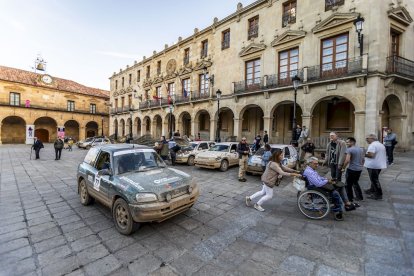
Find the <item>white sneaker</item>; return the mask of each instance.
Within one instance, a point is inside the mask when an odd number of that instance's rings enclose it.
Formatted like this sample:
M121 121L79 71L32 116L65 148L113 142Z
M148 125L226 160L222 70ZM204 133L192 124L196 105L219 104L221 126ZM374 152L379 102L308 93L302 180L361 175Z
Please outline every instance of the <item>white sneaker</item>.
M246 196L245 200L246 206L250 207L251 205L251 200L249 196Z
M260 206L261 205L255 204L254 207L255 209L261 212L264 212L266 210Z

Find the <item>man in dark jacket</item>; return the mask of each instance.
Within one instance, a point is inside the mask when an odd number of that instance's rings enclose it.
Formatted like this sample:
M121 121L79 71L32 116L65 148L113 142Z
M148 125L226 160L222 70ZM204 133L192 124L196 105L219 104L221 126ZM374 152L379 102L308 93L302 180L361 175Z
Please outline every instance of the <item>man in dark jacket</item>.
M268 144L269 140L269 139L267 131L264 131L263 143L264 142L266 144Z
M54 144L55 154L55 160L60 160L61 154L64 144L63 139L62 141L61 137L59 137L55 140Z
M34 137L34 145L33 143L32 148L35 150L36 158L37 159L41 158L39 157L40 149L45 147L44 146L43 143L36 137Z
M241 141L238 145L237 147L237 151L239 155L239 167L238 180L241 182L246 182L245 173L246 171L249 154L250 152L249 145L248 145L245 137L243 137Z

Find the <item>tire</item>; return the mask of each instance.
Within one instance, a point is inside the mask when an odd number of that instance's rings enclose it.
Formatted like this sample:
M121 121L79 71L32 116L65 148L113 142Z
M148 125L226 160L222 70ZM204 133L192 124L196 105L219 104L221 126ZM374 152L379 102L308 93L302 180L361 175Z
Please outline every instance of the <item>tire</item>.
M191 155L191 156L188 157L187 165L188 164L190 166L194 166L194 163L195 157Z
M220 171L224 172L228 170L229 164L227 160L222 160L220 166Z
M311 219L321 219L328 215L330 211L330 203L327 197L323 194L317 191L311 190L307 190L299 195L297 203L300 211L305 216Z
M124 235L130 235L135 229L135 223L132 218L131 211L130 213L129 207L125 200L121 198L118 198L115 202L113 208L113 217L116 229L118 230L118 232Z
M87 188L87 185L85 179L82 179L79 183L79 190L80 200L81 204L85 206L89 205L93 202L93 198L89 195Z
M87 150L89 150L91 147L91 145L89 145L84 148Z

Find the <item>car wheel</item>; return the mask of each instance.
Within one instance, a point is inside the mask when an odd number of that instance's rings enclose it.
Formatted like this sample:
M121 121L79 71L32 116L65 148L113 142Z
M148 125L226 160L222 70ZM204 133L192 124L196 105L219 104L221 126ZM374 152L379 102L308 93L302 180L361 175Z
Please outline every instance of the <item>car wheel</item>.
M89 150L91 147L91 145L89 145L84 148L87 150Z
M86 180L82 179L79 184L79 191L81 204L86 206L92 203L93 199L89 194L87 188Z
M188 159L187 164L190 166L194 166L194 162L195 158L194 156L189 156Z
M223 160L220 165L220 171L224 172L228 170L229 164L227 160Z
M134 230L135 223L134 222L128 205L123 198L118 198L115 202L113 208L113 217L115 224L116 229L123 235L127 235L131 234Z

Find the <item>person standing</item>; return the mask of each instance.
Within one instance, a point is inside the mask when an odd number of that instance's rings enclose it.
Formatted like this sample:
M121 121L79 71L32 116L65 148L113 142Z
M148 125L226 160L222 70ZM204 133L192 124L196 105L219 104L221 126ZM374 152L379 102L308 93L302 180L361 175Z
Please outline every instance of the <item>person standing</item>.
M300 125L297 125L295 131L295 140L298 141L300 137L302 131L302 127L301 129Z
M309 135L309 130L305 127L307 126L303 126L299 137L299 144L305 143L306 142Z
M241 182L246 182L245 174L247 166L247 163L250 151L249 147L247 143L246 137L243 137L241 141L238 145L237 147L237 151L239 155L239 165L238 180Z
M169 151L168 142L166 140L165 136L161 136L161 142L160 140L159 145L160 155L161 157L164 161L168 159Z
M257 134L256 138L255 136L255 151L259 150L260 148L261 141L261 137L260 134Z
M266 144L264 147L264 152L262 156L262 160L261 163L263 172L264 172L269 161L272 154L271 152L271 148L269 144Z
M330 142L327 144L324 165L328 165L331 171L331 178L338 181L342 181L341 180L342 173L341 173L343 165L345 160L346 144L343 140L339 139L335 132L330 132Z
M305 143L301 148L301 149L304 154L303 158L301 152L301 156L300 160L306 160L311 157L315 155L314 154L315 146L313 142L312 144L311 138L307 138Z
M363 200L363 196L362 191L358 182L363 168L364 160L364 156L363 149L355 146L356 142L355 138L349 136L346 140L346 145L347 147L345 160L342 169L343 172L346 168L346 189L348 198L350 202L353 202L354 196L355 191L355 199L359 201Z
M55 140L54 144L55 154L55 160L60 160L61 154L64 144L63 139L62 141L61 137L59 137Z
M32 147L35 151L36 158L34 159L39 159L40 157L40 149L44 148L44 146L41 140L36 137L34 137L34 145L33 143Z
M390 128L387 129L387 134L384 138L384 145L386 149L386 150L388 165L393 165L393 154L395 146L398 143L396 139L396 134L392 132L392 129Z
M73 144L74 142L72 138L71 137L68 141L68 151L72 151Z
M176 156L176 147L177 145L175 141L174 142L174 137L172 138L168 141L168 147L171 159L171 163L174 167L175 166Z
M258 197L261 197L254 206L255 209L262 212L266 210L262 206L263 203L269 200L273 197L273 188L279 176L293 176L300 177L301 175L294 170L280 164L283 159L283 152L281 149L277 149L272 155L264 173L261 178L262 184L263 182L262 190L257 192L254 194L245 198L245 202L247 206L251 206L251 201Z
M269 142L269 137L267 131L264 131L264 135L263 140L264 144L268 144Z
M383 196L382 188L379 181L379 177L381 170L387 168L387 164L386 150L384 145L378 141L378 137L374 134L371 134L367 136L366 140L369 145L367 151L365 155L365 160L364 165L367 169L371 184L371 187L364 192L369 195L368 198L376 200L381 200Z

